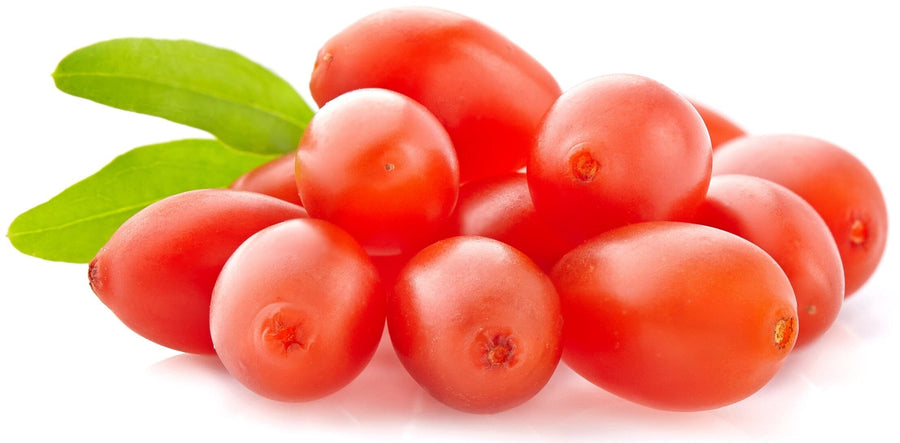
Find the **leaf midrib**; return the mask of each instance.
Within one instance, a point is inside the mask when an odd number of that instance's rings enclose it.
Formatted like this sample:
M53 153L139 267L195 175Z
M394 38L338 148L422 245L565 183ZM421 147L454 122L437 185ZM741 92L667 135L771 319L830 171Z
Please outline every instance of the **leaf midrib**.
M76 72L58 73L54 73L54 78L89 77L103 77L124 79L141 81L161 86L184 90L199 95L222 101L236 105L240 107L248 108L287 122L302 130L305 128L305 124L286 115L277 111L257 106L249 103L238 101L206 91L191 88L177 83L165 82L150 78L134 75L128 75L105 73L96 73Z
M111 211L107 211L89 216L70 221L66 223L32 230L9 233L8 237L12 238L36 234L61 230L83 223L113 216L128 212L145 207L159 200L158 198L122 207Z

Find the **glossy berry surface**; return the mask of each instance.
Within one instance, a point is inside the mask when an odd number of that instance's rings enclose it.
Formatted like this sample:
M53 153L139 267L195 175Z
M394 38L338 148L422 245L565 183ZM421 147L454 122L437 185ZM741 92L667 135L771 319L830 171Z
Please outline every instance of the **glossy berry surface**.
M185 352L210 354L214 352L209 331L209 306L213 287L225 262L244 240L265 227L287 220L308 216L303 208L272 197L249 192L219 189L206 189L186 192L163 199L145 208L123 223L89 265L89 276L91 288L104 304L108 306L124 324L139 334L161 345Z
M835 240L841 256L845 279L845 297L854 294L872 275L880 262L886 245L888 225L886 203L880 187L869 169L854 155L830 142L810 136L791 134L769 134L742 137L729 142L715 152L713 174L745 174L764 178L785 186L812 205L827 224Z
M449 136L434 116L420 104L401 94L383 89L362 89L347 93L331 101L318 112L309 124L300 142L296 158L296 180L301 200L311 216L333 222L350 233L371 255L395 255L419 249L434 239L456 204L459 184L458 164Z
M797 301L800 330L797 345L807 344L825 333L837 318L844 298L844 275L839 252L828 227L812 206L790 190L773 182L756 177L736 174L713 176L706 200L698 210L695 222L725 230L748 240L760 247L773 257L789 278Z
M746 135L746 131L720 112L698 102L692 100L691 103L701 116L708 131L710 136L711 146L714 150L723 144L740 136Z
M265 397L285 401L311 400L334 392L353 380L369 362L382 335L385 318L385 297L376 269L360 245L341 229L321 220L304 219L284 222L261 231L246 241L227 262L213 292L209 314L212 339L219 357L226 369L247 388Z
M774 376L794 346L798 329L796 304L790 282L776 262L760 248L733 234L707 226L675 222L644 222L612 230L589 240L564 256L550 273L561 297L565 326L565 347L563 359L570 367L596 385L627 400L655 408L673 410L697 410L712 409L734 403L756 392Z
M559 258L575 246L553 228L550 223L538 214L531 199L525 174L521 173L512 173L469 182L461 186L458 203L450 222L451 235L476 235L492 238L508 244L525 253L543 269L548 272Z
M711 173L711 151L709 137L702 119L690 103L672 90L649 78L627 74L599 76L566 91L544 116L527 167L528 184L535 207L554 227L574 241L582 241L606 230L631 223L646 221L687 219L705 197Z
M310 82L310 91L317 104L322 106L342 94L355 89L375 87L389 89L407 95L429 109L447 129L459 158L461 181L466 181L518 170L525 165L531 141L541 117L561 92L556 80L541 64L510 40L482 23L460 14L435 8L406 7L382 10L358 20L329 39L318 52Z
M459 236L440 241L424 249L411 259L401 271L388 299L387 323L394 349L410 375L435 398L450 406L467 412L484 413L498 412L519 405L533 396L546 384L560 359L562 319L558 297L551 281L527 256L502 242L482 237Z
M295 177L295 162L296 152L292 151L267 162L247 172L234 181L229 187L231 189L255 192L271 196L294 204L301 205Z

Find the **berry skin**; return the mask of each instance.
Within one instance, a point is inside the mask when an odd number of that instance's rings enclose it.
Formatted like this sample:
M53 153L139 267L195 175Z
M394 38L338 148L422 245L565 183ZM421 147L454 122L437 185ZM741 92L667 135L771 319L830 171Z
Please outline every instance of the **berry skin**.
M562 257L550 274L562 300L565 343L563 360L575 371L598 386L625 399L651 407L670 410L698 410L713 409L739 401L757 391L775 375L794 346L798 330L796 303L790 282L776 262L759 247L731 233L707 226L677 222L645 222L610 230L583 243Z
M713 161L713 174L744 174L764 178L788 188L812 205L828 226L840 252L845 278L845 297L852 295L871 277L881 260L886 244L888 223L885 199L875 178L866 166L851 153L827 141L805 135L787 134L764 134L737 138L717 149Z
M528 184L535 208L555 229L576 243L613 228L642 221L687 220L705 196L710 178L712 157L709 136L701 117L688 101L667 87L649 78L626 74L598 76L565 92L544 116L531 152L527 169Z
M278 222L308 216L303 208L272 197L249 192L220 189L205 189L186 192L168 197L144 208L121 225L89 265L90 286L99 299L127 326L142 336L163 346L190 353L214 354L209 331L209 305L213 287L225 262L243 241L259 230Z
M346 232L328 222L310 218L283 222L262 230L243 243L225 265L213 292L209 315L212 339L220 359L228 371L247 388L265 397L282 401L306 401L322 397L336 391L354 379L369 362L382 336L385 320L385 295L375 267L360 245Z
M433 396L444 404L463 411L477 413L493 413L517 406L535 395L549 380L560 359L562 321L558 296L549 278L523 253L499 241L478 236L459 236L442 240L427 247L414 256L401 271L388 298L387 323L393 346L403 365L414 379Z
M443 124L451 138L459 160L461 182L516 171L525 165L530 145L541 117L561 93L558 83L540 63L504 36L474 19L452 12L435 8L406 7L383 10L362 18L328 40L318 52L310 82L310 91L317 104L322 106L343 93L360 88L385 88L404 94L428 108Z
M362 89L347 93L326 104L309 123L299 145L296 158L296 180L301 199L310 216L330 221L349 232L371 255L395 255L414 252L432 241L456 205L459 185L458 163L449 136L434 116L420 104L401 94L383 89Z
M825 333L838 316L844 297L844 275L839 252L828 227L812 206L787 188L770 181L756 177L735 174L713 176L707 197L698 210L694 222L722 229L749 240L772 256L785 272L791 283L798 305L798 319L801 330L798 336L797 346L809 343Z
M247 172L234 181L228 188L232 189L255 192L278 198L282 200L302 206L297 188L295 177L295 164L296 151L282 155L259 166Z

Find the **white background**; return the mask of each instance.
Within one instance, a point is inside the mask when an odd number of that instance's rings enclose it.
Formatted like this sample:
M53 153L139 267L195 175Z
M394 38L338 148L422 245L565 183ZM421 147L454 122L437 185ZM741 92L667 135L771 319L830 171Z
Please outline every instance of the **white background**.
M88 289L86 265L52 263L20 254L5 240L0 247L0 353L0 441L49 441L84 437L94 441L269 440L489 440L512 441L553 440L787 440L821 438L892 440L898 437L895 406L898 395L898 333L897 222L893 217L888 248L878 272L863 289L847 301L834 327L819 341L794 353L769 385L742 402L713 411L689 413L655 411L620 400L583 381L563 365L540 395L519 408L487 417L456 412L432 400L405 374L389 347L382 346L371 365L350 386L330 397L309 403L285 404L262 399L231 380L214 358L183 355L148 342L122 326ZM814 2L649 2L542 2L538 5L480 1L421 1L465 13L502 32L542 62L566 89L593 76L615 72L644 74L721 111L753 133L792 132L818 136L845 147L868 164L880 182L893 215L900 206L897 168L900 34L890 2L854 2L853 6L832 6ZM325 40L351 22L395 2L202 2L157 0L150 2L6 2L0 9L0 168L0 219L5 229L16 215L40 203L132 147L204 134L160 119L128 113L63 94L55 89L50 75L59 60L74 49L102 40L121 37L187 38L235 50L279 73L308 98L307 83L316 52Z

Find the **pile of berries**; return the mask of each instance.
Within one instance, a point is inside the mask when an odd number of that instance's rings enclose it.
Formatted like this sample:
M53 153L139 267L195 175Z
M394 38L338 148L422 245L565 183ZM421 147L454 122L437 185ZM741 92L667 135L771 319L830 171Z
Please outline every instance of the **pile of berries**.
M334 393L364 370L386 329L404 369L431 395L453 408L482 414L504 410L526 402L547 383L561 359L583 377L620 397L655 408L678 410L711 409L739 401L767 384L794 347L812 343L832 325L846 296L860 288L876 268L885 246L887 219L884 198L869 170L848 152L826 141L802 135L748 135L728 120L647 77L625 74L598 76L564 92L539 62L500 34L467 17L437 9L405 8L375 12L339 32L320 49L309 85L319 109L307 127L297 150L249 172L227 189L195 190L160 200L125 222L89 264L90 288L128 327L154 342L183 352L216 354L230 374L257 394L283 401L306 401Z

